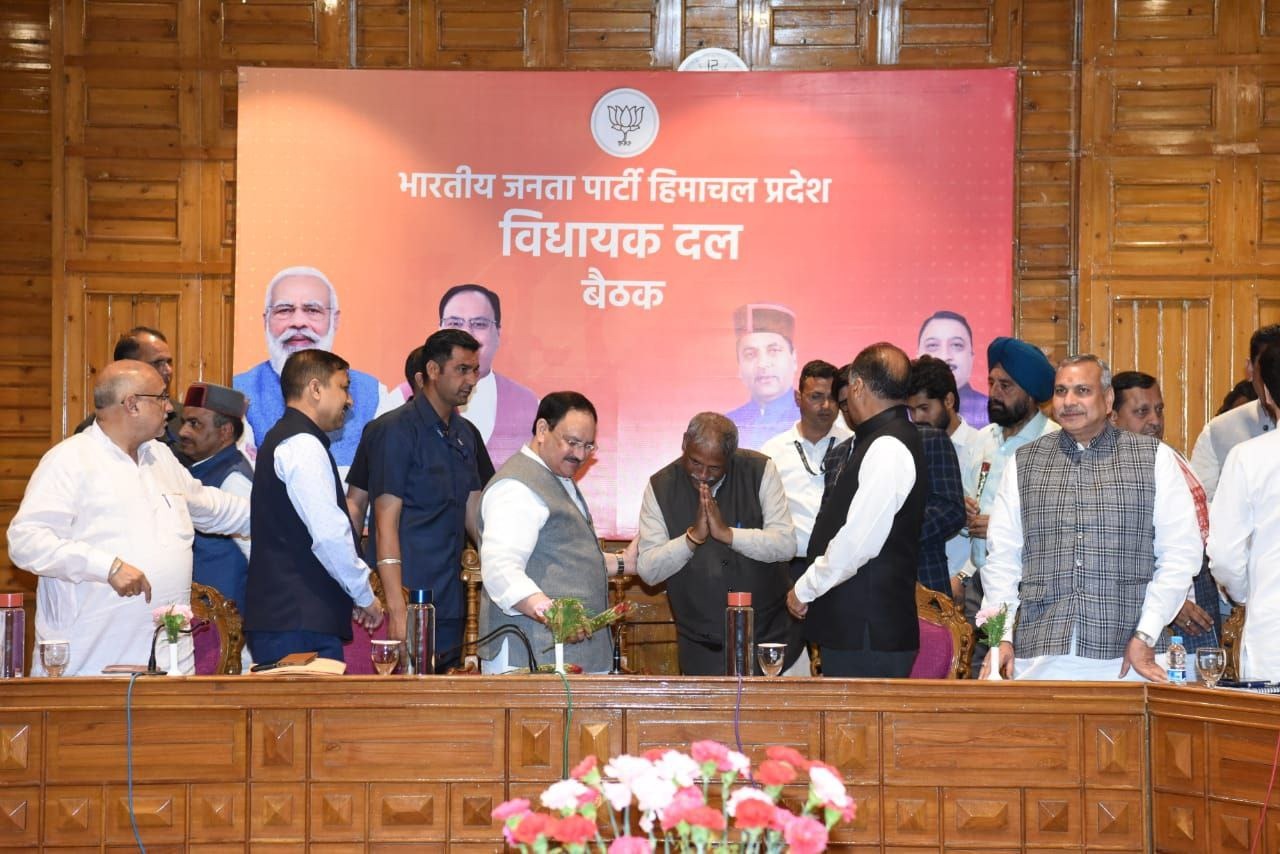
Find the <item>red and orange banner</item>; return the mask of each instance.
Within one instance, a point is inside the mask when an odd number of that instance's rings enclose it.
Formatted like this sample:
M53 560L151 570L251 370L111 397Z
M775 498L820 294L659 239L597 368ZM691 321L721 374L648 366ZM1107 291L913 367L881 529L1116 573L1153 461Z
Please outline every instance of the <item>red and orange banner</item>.
M792 392L806 360L846 363L865 345L884 340L949 359L962 382L967 414L984 413L985 344L1011 327L1015 71L1007 70L814 73L395 72L298 69L241 69L237 172L236 383L256 399L260 432L270 409L271 364L296 346L328 346L367 377L347 428L355 438L371 414L402 400L404 358L444 321L470 329L485 344L481 366L489 371L468 408L499 463L530 434L530 402L551 390L574 389L591 398L599 413L598 453L580 483L604 537L633 533L647 477L677 455L688 418L703 409L729 413L752 448L796 419ZM347 464L354 440L334 443L340 464ZM338 311L325 299L331 284Z

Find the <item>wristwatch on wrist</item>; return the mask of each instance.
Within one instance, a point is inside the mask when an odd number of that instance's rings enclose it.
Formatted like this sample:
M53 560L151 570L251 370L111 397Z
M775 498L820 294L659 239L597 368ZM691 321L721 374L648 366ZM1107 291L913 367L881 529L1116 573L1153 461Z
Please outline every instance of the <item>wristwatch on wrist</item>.
M616 552L612 555L616 558L616 575L620 577L625 574L625 566L624 557L622 552Z
M1133 633L1133 637L1139 640L1149 647L1154 648L1156 644L1156 640L1146 633L1140 630L1135 630Z
M122 568L123 562L121 558L115 557L109 569L107 577L108 581Z

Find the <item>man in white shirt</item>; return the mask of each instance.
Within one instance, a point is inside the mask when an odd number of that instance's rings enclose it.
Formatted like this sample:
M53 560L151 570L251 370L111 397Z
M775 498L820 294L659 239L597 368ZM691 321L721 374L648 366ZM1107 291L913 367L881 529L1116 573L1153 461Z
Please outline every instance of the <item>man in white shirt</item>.
M1274 404L1268 404L1265 397L1259 362L1263 350L1269 345L1280 342L1280 324L1272 324L1258 329L1251 335L1246 375L1257 393L1257 400L1237 407L1213 418L1203 429L1193 448L1191 463L1211 502L1214 497L1223 463L1231 449L1238 444L1274 431L1277 423L1277 412Z
M836 366L821 360L813 360L803 366L795 399L800 411L800 418L790 429L771 438L761 447L760 452L772 459L782 480L795 530L796 551L792 563L793 581L808 567L806 557L809 538L823 496L825 459L835 446L853 433L842 421L833 392Z
M971 495L974 490L973 478L977 471L981 432L968 424L959 411L959 395L955 376L947 363L930 355L923 355L912 362L907 406L915 423L928 425L947 433L956 451L965 495ZM959 574L970 561L971 541L965 529L946 541L946 555L948 571L951 578L952 596L958 602L963 602L964 584Z
M1006 466L988 527L989 555L983 570L984 608L1008 607L1008 626L1017 626L1000 644L1000 669L1008 678L1103 680L1123 678L1167 680L1154 651L1157 636L1179 611L1200 564L1201 546L1194 505L1172 450L1153 437L1116 429L1107 419L1113 403L1110 368L1094 355L1068 357L1059 364L1054 385L1054 414L1063 428L1023 447Z
M324 658L343 660L342 643L352 639L352 620L371 630L383 621L383 610L370 587L368 567L360 557L334 457L330 451L330 434L341 429L351 404L349 364L337 355L321 349L303 349L292 354L284 364L280 381L286 412L270 430L259 448L251 499L254 537L246 588L245 631L254 660L272 663L290 654L313 652Z
M95 423L46 452L31 479L21 504L8 529L9 555L14 564L37 575L36 640L70 640L71 654L67 675L98 675L107 664L147 662L154 630L151 603L157 606L190 604L194 526L211 533L248 534L250 508L244 499L203 485L188 473L159 439L171 408L163 377L152 367L136 360L110 362L99 374L94 389ZM191 638L184 634L179 649L181 670L193 673ZM44 675L38 657L33 664L33 675Z
M664 582L676 626L679 663L683 675L726 675L724 616L729 592L750 593L755 615L755 641L787 644L783 668L789 670L799 661L803 649L798 628L787 612L784 601L791 582L789 568L795 549L795 535L784 489L774 462L762 454L738 447L738 427L725 415L705 411L693 416L684 434L681 456L650 477L642 501L639 531L639 575L650 586Z
M794 617L803 620L806 639L820 646L824 676L904 678L910 674L919 646L916 594L921 529L929 487L921 433L909 419L905 403L910 376L910 360L898 347L882 342L861 350L850 367L847 389L847 408L855 429L852 455L829 492L814 524L807 553L812 563L787 595L787 606Z
M1248 603L1241 645L1240 679L1280 681L1280 647L1275 640L1280 629L1280 433L1273 431L1237 445L1226 456L1218 491L1210 510L1209 556L1213 575L1235 602ZM1273 407L1280 398L1280 344L1265 347L1257 362L1263 383L1265 403Z
M621 555L603 555L587 504L573 479L596 449L597 414L589 399L576 392L564 391L548 394L538 405L532 439L500 467L483 493L480 508L481 548L480 555L485 597L481 605L480 628L481 638L501 629L516 630L527 638L537 661L530 663L524 645L501 636L480 645L483 672L493 673L550 663L554 639L546 624L546 613L556 599L578 598L588 613L595 614L608 608L608 572L626 572ZM598 631L591 635L579 634L565 649L565 661L589 673L606 673L611 665L612 645L609 631Z

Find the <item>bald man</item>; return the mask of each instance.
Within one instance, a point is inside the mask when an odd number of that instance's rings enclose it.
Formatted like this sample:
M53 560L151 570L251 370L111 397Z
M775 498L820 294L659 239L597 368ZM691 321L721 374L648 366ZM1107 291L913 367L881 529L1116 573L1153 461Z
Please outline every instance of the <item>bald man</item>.
M46 452L30 479L22 502L8 529L9 556L14 564L37 575L36 640L70 640L72 654L66 675L97 675L110 663L145 663L150 656L153 628L152 607L190 604L194 526L207 533L247 535L249 528L249 504L245 499L202 484L191 476L160 439L171 408L165 381L155 367L134 359L112 362L99 373L94 389L95 423ZM183 636L179 648L181 672L194 672L190 636ZM32 675L44 675L37 658Z

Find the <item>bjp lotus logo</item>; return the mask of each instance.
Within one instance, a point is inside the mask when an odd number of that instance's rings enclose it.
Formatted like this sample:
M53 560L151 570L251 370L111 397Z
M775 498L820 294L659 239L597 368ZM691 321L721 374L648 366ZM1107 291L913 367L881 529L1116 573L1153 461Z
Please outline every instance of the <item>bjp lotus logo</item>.
M624 158L633 157L647 150L657 137L659 122L656 105L648 96L638 90L620 87L607 93L597 101L591 116L591 130L598 147L612 156Z

